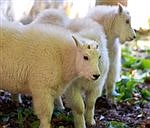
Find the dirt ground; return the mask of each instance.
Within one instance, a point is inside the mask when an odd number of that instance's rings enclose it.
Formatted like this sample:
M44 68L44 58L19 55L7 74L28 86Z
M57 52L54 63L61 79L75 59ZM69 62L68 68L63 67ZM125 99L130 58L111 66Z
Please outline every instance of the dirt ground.
M105 96L98 98L95 108L95 114L96 126L91 127L94 128L121 128L121 127L122 126L111 127L110 123L114 121L125 123L124 124L123 128L150 128L150 102L138 104L131 104L127 102L118 103L114 104L109 101ZM23 102L22 104L19 104L12 100L11 94L7 92L1 92L0 95L0 128L34 128L32 124L34 123L35 127L36 128L36 123L38 124L39 122L37 118L33 113L32 108L32 98L28 96L22 96ZM73 128L73 122L72 115L70 109L67 108L64 110L55 109L53 116L52 122L55 128ZM139 86L149 86L149 83L145 84Z

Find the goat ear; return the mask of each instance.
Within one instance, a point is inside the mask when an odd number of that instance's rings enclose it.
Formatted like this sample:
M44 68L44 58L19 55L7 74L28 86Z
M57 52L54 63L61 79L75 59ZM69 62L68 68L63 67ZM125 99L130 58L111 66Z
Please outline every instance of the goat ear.
M120 3L118 3L118 12L121 14L123 11L123 5Z
M72 37L77 47L81 47L81 45L77 38L73 35L72 36Z

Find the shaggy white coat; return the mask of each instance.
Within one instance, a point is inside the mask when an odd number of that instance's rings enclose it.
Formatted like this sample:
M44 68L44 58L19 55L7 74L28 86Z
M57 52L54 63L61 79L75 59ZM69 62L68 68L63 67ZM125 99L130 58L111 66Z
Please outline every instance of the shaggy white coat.
M1 31L0 40L0 51L1 55L0 60L0 89L8 90L14 93L26 93L32 95L33 101L34 110L40 120L40 128L51 128L50 122L53 109L53 105L54 99L62 94L70 81L80 76L84 76L86 78L90 80L93 78L93 74L98 74L99 72L98 64L100 53L97 49L97 43L89 41L90 44L86 45L78 42L75 37L73 39L70 32L54 27L47 29L47 26L43 25L38 25L21 28L17 26L6 23L1 23L0 27ZM89 61L83 59L84 53L88 53Z
M42 12L33 23L48 24L57 25L65 28L83 37L88 39L97 41L99 45L99 51L101 51L101 57L99 61L100 77L97 81L89 81L84 78L79 78L72 82L65 92L65 98L68 106L71 107L72 111L73 111L75 128L86 128L86 124L88 125L93 125L95 124L94 115L94 110L95 104L97 97L101 96L103 88L107 75L109 68L109 64L108 53L106 43L106 38L104 32L103 27L91 19L87 18L76 19L70 20L63 18L63 23L62 20L56 21L54 20L53 22L54 17L58 17L54 19L62 19L61 12L57 11L56 9L54 14L53 12L55 11L47 10L46 12ZM62 22L58 24L56 24L60 21ZM87 105L84 105L84 99L85 100L85 104ZM86 119L86 123L85 122Z
M71 21L67 24L66 28L72 31L73 32L78 32L82 37L97 41L99 45L99 49L101 52L101 57L99 61L99 67L101 74L100 73L100 78L96 81L89 81L83 78L79 78L72 82L71 85L65 92L65 94L64 94L67 101L73 112L75 128L86 128L86 124L88 126L94 125L96 124L94 119L95 103L97 98L102 95L103 87L106 80L109 68L109 60L108 56L107 43L104 31L102 26L93 21L92 19L86 18L81 19L79 18L80 19L69 20Z
M117 94L115 90L116 86L116 82L120 79L121 65L121 47L120 42L123 43L126 41L129 41L135 38L135 33L131 26L131 18L128 11L120 4L117 6L97 6L90 10L87 16L87 17L91 18L101 25L103 25L107 38L107 45L109 53L109 58L110 64L108 76L106 82L106 93L109 98L113 100L112 93L113 95L117 95Z
M69 20L67 16L63 10L53 9L55 8L49 8L51 9L47 9L38 14L36 18L35 18L31 24L39 23L46 24L51 24L55 25L54 24L59 26L63 26L62 27L66 25L68 21Z

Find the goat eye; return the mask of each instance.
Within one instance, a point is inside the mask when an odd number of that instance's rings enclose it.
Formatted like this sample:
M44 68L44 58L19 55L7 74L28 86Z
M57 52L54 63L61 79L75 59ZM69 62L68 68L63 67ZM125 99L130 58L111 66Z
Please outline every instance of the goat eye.
M90 49L90 45L88 45L88 49Z
M82 57L85 59L83 60L87 60L90 59L86 56Z
M99 59L101 59L101 56L99 56Z
M126 20L126 23L129 24L131 22L128 20Z

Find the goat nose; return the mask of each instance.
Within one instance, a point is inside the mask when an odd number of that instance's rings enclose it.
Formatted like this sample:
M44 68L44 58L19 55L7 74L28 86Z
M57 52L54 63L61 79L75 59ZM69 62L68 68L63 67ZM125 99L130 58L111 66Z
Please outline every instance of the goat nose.
M134 39L137 37L134 35L133 38Z
M99 78L100 74L94 74L93 76L95 81L96 80Z

